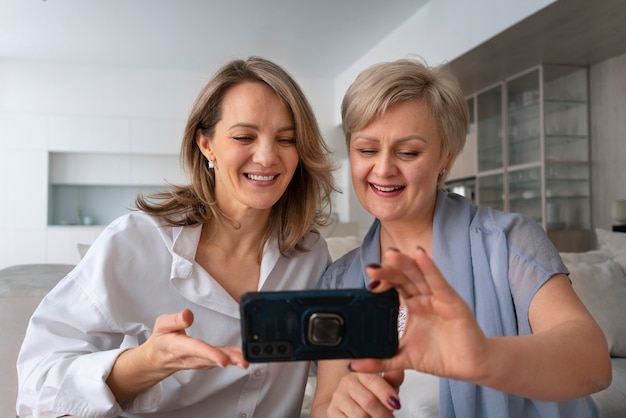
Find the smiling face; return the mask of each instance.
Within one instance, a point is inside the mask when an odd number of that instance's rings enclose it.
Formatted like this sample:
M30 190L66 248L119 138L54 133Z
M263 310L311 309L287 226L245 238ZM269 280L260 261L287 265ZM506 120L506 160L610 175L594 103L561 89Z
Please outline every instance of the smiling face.
M441 139L436 120L425 102L405 101L390 106L382 116L376 117L362 129L353 132L350 139L349 155L351 167L353 187L359 200L366 210L383 222L394 222L415 224L424 222L431 223L436 199L438 174L450 163L450 157L442 154L441 147Z
M237 217L243 211L250 209L269 211L284 193L297 167L299 158L295 143L295 127L289 108L269 86L259 82L244 82L230 88L224 95L221 106L221 118L215 126L214 138L205 138L199 130L197 136L197 143L204 155L214 162L216 199L221 210L228 215Z

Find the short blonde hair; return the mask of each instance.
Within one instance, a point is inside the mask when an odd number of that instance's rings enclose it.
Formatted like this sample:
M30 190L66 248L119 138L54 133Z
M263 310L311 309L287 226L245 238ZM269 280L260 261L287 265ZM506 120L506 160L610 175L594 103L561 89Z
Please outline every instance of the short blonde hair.
M456 78L446 66L429 67L424 62L412 59L401 59L395 61L378 63L361 72L346 92L341 106L342 128L349 147L352 133L365 127L376 117L384 114L387 108L396 103L407 101L425 101L436 119L442 140L441 149L444 155L451 153L456 157L462 150L465 144L469 115L466 101L461 88ZM438 187L444 187L445 175L439 179Z

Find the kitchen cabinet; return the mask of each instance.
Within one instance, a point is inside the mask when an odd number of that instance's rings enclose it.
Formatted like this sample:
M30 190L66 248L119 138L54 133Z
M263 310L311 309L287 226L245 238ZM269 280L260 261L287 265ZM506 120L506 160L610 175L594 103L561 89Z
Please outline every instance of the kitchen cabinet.
M523 213L539 222L560 251L583 251L590 248L591 216L590 212L588 72L586 67L551 65L544 64L498 83L475 95L478 150L477 199L479 204L502 210Z
M158 155L58 152L49 152L49 161L48 225L105 225L127 212L133 205L137 193L149 194L167 188L166 182L181 184L185 182L179 162L178 155Z

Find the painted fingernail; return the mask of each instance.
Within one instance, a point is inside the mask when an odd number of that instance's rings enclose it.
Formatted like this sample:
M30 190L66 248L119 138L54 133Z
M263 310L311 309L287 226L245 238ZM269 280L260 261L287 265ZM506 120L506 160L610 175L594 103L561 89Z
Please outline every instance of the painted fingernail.
M372 264L368 264L366 267L374 269L378 269L381 268L381 265L377 263L370 263Z
M401 406L399 399L394 396L390 396L387 400L388 405L394 409L394 410L398 410L402 407Z
M387 250L395 252L400 252L400 250L394 247L388 247Z
M372 280L367 284L367 288L370 290L373 290L380 285L381 282L378 280Z

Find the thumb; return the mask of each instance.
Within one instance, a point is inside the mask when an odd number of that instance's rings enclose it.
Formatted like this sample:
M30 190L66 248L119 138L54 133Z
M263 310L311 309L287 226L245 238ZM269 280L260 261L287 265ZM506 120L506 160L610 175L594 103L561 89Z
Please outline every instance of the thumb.
M388 371L383 374L384 379L392 386L397 390L398 390L404 379L404 370L391 370L393 371Z
M192 325L194 318L192 311L188 309L184 309L183 311L173 314L164 314L159 316L156 321L155 326L155 332L163 333L176 332L181 331L187 328Z

